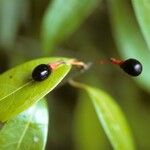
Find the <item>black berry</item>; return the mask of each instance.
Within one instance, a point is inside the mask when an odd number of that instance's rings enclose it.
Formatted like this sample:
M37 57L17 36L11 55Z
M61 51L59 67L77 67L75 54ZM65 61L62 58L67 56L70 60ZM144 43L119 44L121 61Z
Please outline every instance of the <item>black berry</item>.
M36 67L34 69L32 73L32 76L33 80L38 81L42 81L46 79L50 74L51 73L51 69L49 65L43 64L41 64Z
M138 60L134 59L130 58L132 59L128 59L120 64L120 67L127 73L132 76L137 76L141 74L142 70L142 65Z

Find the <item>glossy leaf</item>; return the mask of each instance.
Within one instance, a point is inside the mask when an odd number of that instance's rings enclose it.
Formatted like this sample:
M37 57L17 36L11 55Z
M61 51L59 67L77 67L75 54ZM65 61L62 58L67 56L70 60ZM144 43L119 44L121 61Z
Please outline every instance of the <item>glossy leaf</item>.
M24 112L15 117L16 118L11 119L5 124L4 125L0 131L0 149L3 150L10 150L8 149L15 150L27 150L25 149L32 150L44 150L44 149L46 142L48 130L48 112L46 103L43 99L38 102L38 103L34 105Z
M146 41L150 51L150 5L148 0L132 0L134 8L136 15L138 21L144 36Z
M111 1L113 0L108 0L108 4L110 13L110 17L112 24L112 30L114 34L115 39L118 46L118 50L124 59L131 58L136 58L143 63L143 71L140 77L136 78L137 83L138 83L144 88L148 91L150 91L150 83L149 85L150 79L149 77L150 73L150 68L149 70L150 62L150 53L146 44L143 38L137 23L135 19L134 15L131 8L129 6L128 2L125 0L119 0Z
M84 89L88 94L93 104L99 120L101 122L102 126L112 145L114 149L119 150L134 150L134 144L130 130L126 120L120 108L114 100L114 99L104 92L98 89L79 83L72 81L71 84L77 87Z
M1 91L0 96L0 121L5 121L26 109L32 105L43 97L51 91L57 86L70 70L72 66L67 63L68 64L63 64L58 67L52 73L47 79L41 82L36 82L31 79L31 75L33 68L39 64L53 62L61 60L67 61L69 59L59 58L41 58L43 59L39 59L28 62L12 69L0 75L0 87Z
M94 9L97 5L98 4L98 0L64 0L53 0L52 3L50 3L48 7L43 20L42 31L42 36L43 46L44 50L51 51L55 45L67 38L72 32L74 32L77 28L85 19Z

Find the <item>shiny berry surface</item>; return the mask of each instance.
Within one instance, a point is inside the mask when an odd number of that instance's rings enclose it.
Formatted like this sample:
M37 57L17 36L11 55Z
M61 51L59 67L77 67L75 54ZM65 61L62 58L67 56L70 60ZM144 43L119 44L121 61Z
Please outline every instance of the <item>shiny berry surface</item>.
M134 59L130 58L132 59L127 59L127 60L120 64L120 67L127 73L132 76L137 76L141 74L143 68L142 65L138 60Z
M49 66L45 64L41 64L36 67L34 69L32 73L32 76L33 80L38 81L43 81L44 80L50 75L51 71L51 70L50 66Z

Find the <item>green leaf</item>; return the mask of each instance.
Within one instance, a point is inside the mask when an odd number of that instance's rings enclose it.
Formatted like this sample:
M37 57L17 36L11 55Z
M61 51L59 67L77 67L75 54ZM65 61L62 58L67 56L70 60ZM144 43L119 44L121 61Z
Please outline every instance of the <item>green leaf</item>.
M98 89L91 87L87 86L87 85L71 81L70 83L74 86L84 89L88 94L91 99L98 117L99 121L101 122L102 126L112 145L114 149L119 150L134 150L134 144L130 130L123 113L122 112L120 108L114 100L114 99L104 92Z
M128 1L124 0L119 0L111 1L113 0L108 0L109 3L108 4L110 13L110 17L112 24L112 30L114 34L115 39L118 47L118 50L124 59L131 58L136 58L142 62L143 66L143 71L139 78L135 78L137 79L134 78L139 84L148 91L150 91L150 83L149 85L150 79L149 77L150 73L150 68L149 70L150 62L150 51L149 51L144 39L143 38L135 18L132 10L129 6Z
M0 75L0 87L1 91L0 96L0 121L5 121L19 113L26 109L32 105L43 97L51 91L57 86L70 70L71 69L71 65L69 63L63 64L56 68L49 77L45 80L41 82L32 81L31 76L33 68L39 64L48 63L63 60L67 62L68 59L62 58L41 58L43 59L39 59L28 62L12 69Z
M137 18L142 31L145 39L149 48L150 51L150 5L148 0L132 0L132 1L136 15Z
M71 33L75 31L78 27L85 19L94 9L97 5L98 4L98 0L54 0L50 3L48 7L43 20L42 29L42 33L43 49L47 51L51 51L55 45L67 38Z
M83 93L79 93L79 97L77 106L75 110L75 114L74 119L73 126L75 145L77 150L106 150L110 148L110 144L109 144L105 134L104 133L102 128L99 124L99 121L95 113L95 111L91 101L90 100L87 96L87 94L82 92Z
M7 150L11 149L12 150L26 150L24 149L33 150L44 150L44 149L46 142L48 130L48 114L47 105L43 98L35 105L34 105L24 112L20 114L14 118L8 121L3 127L0 131L0 149L3 150Z

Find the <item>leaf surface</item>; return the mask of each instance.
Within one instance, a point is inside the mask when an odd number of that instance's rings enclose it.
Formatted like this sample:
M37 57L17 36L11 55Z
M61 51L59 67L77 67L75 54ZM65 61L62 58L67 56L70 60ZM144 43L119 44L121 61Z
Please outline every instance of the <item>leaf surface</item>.
M102 125L103 128L112 145L114 149L119 150L134 150L134 144L130 130L130 129L124 115L122 111L115 101L114 100L114 99L104 92L96 88L91 87L84 84L78 83L73 81L69 82L74 86L84 89L88 94L93 104L99 120Z
M105 150L110 149L110 145L104 132L103 131L102 127L100 126L99 121L95 113L95 111L91 101L88 97L86 93L83 93L82 90L79 94L78 102L75 111L75 113L73 125L74 128L73 129L75 145L77 150Z
M38 102L38 103L34 105L24 112L16 116L15 118L11 119L5 124L4 125L0 131L0 149L3 150L9 150L7 149L16 150L27 150L25 149L32 150L44 150L44 148L46 143L48 128L48 113L46 101L43 99Z
M46 64L48 63L62 60L66 61L69 59L61 58L41 58L43 59L39 59L28 62L9 70L1 75L0 76L0 87L1 91L0 96L0 121L5 121L28 108L29 107L42 98L56 87L67 74L70 71L71 67L68 63L60 65L61 66L57 67L47 79L41 82L34 81L31 77L32 71L35 67L36 66L40 64Z

